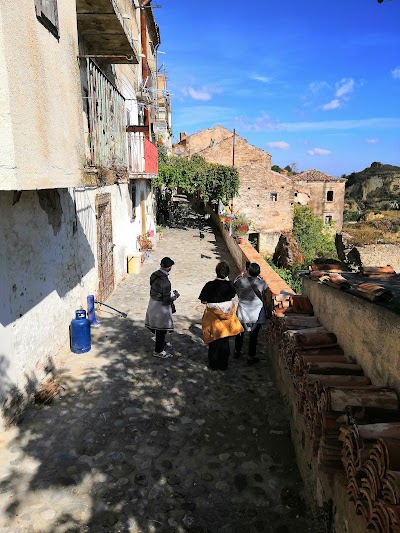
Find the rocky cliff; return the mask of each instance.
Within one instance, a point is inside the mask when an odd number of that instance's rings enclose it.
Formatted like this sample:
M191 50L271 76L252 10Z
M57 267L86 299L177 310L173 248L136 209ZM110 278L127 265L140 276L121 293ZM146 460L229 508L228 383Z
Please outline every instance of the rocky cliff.
M391 209L400 209L400 167L387 164L376 163L372 163L371 166L359 172L355 172L347 176L341 176L347 178L345 197L348 209L352 210L363 211L368 210L381 211Z

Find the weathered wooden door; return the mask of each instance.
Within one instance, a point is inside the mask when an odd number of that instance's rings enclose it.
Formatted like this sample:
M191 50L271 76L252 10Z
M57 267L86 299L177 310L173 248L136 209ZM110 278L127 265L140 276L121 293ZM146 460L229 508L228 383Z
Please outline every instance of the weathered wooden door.
M99 294L98 298L101 302L105 300L112 294L114 287L114 276L113 253L114 244L113 243L112 228L111 205L111 194L107 193L97 195L96 200L97 226L98 248L99 287Z

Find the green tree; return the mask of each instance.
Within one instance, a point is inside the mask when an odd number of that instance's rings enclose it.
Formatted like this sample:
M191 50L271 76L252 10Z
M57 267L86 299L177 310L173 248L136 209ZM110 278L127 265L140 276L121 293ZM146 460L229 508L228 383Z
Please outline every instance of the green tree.
M271 170L276 172L280 173L282 172L282 168L280 167L278 166L280 165L273 165L271 168Z
M294 210L293 229L293 235L300 249L304 256L306 266L310 265L315 258L322 257L336 258L337 254L332 231L324 225L322 220L314 214L311 208L304 206L295 206Z
M166 155L164 151L159 150L159 171L158 176L154 181L154 185L159 187L163 186L170 191L178 188L187 193L192 194L198 192L201 199L207 202L212 199L229 200L238 194L239 180L238 170L231 166L208 163L204 158L196 155L189 159Z

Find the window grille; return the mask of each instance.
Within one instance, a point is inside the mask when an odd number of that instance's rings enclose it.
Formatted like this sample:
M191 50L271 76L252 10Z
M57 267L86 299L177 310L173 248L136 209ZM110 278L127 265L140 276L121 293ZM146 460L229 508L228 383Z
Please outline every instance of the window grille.
M325 215L325 224L327 224L327 225L331 223L332 221L332 215Z

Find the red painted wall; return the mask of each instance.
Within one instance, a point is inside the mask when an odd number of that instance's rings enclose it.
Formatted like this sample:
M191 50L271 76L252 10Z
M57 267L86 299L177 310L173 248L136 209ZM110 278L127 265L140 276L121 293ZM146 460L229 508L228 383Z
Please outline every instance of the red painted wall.
M145 166L145 172L147 173L158 174L158 152L156 146L148 140L144 138L144 144Z

